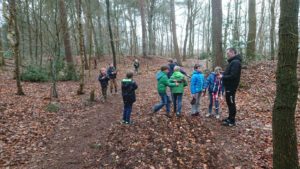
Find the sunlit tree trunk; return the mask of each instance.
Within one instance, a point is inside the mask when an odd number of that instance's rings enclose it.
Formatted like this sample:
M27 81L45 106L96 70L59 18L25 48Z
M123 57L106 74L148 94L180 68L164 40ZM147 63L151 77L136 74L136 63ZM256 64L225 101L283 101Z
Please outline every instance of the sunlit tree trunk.
M249 23L248 28L249 26L247 41L247 49L246 54L249 61L251 61L255 60L255 56L256 50L255 51L256 45L256 0L248 0L249 5L248 8L248 17Z

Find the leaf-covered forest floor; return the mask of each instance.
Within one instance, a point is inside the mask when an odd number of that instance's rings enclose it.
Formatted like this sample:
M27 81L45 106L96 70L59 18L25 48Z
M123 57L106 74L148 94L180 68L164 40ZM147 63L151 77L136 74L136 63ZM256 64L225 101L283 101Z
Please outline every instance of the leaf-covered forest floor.
M99 98L100 88L97 78L100 66L106 66L109 60L101 61L97 70L92 70L91 76L86 78L85 94L78 96L76 92L79 86L79 82L57 82L59 98L56 103L60 108L58 112L54 113L46 111L46 107L50 101L50 89L51 83L36 83L22 82L23 88L26 96L16 96L16 85L12 75L11 67L4 67L1 71L0 82L0 168L30 168L34 169L49 168L74 169L89 168L134 168L138 169L147 168L155 169L172 168L226 169L257 168L272 168L272 136L271 113L275 95L275 72L276 64L272 62L257 63L242 70L241 84L237 94L237 125L233 127L225 127L220 125L220 121L214 118L205 118L208 105L208 97L201 97L201 115L196 117L190 117L190 97L189 87L186 87L183 99L183 117L179 119L174 116L170 119L164 116L164 109L156 114L151 114L151 108L159 99L156 89L155 73L160 66L168 62L163 59L156 58L152 59L140 59L141 65L141 73L133 77L139 86L137 93L137 101L133 107L132 118L135 124L131 125L121 124L122 110L122 101L120 93L120 82L118 94L109 94L107 103L102 103ZM119 83L124 76L125 72L132 69L132 62L134 58L129 57L118 64L119 73L118 78ZM297 104L296 119L298 138L300 134L299 105ZM89 102L89 94L92 89L96 90L96 102ZM222 108L222 118L227 117L227 107L224 99L221 104ZM191 72L194 61L189 61L186 65L185 70Z

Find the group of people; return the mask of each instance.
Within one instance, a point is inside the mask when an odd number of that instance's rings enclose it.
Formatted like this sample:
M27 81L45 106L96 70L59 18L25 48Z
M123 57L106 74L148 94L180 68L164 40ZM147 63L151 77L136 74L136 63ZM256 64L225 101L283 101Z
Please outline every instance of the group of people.
M222 124L226 126L235 126L236 107L235 100L235 95L239 84L241 72L241 58L235 48L229 48L226 50L228 65L223 73L221 67L216 67L212 73L204 73L203 66L199 64L194 64L194 70L191 76L190 83L190 89L192 97L191 102L191 116L198 116L200 113L200 103L201 97L208 93L209 101L208 111L205 117L210 117L214 115L218 120L220 117L220 101L225 92L225 96L229 114L228 117L222 120ZM172 117L171 112L171 100L169 94L169 89L170 89L173 106L173 111L179 119L182 115L182 100L184 89L188 84L185 76L190 77L183 69L171 60L167 66L161 66L160 71L156 73L157 86L157 90L161 100L160 103L155 104L152 108L152 113L156 113L165 106L166 108L166 117ZM133 79L133 72L128 72L125 79L121 80L122 96L124 105L123 114L123 124L131 124L132 122L130 118L133 103L136 101L135 91L138 87L136 83ZM108 82L111 78L114 79L117 73L111 63L108 69L102 68L98 79L101 84L103 97L106 99L106 93ZM111 93L114 85L117 93L116 82L111 81ZM136 64L137 60L134 61L134 67L137 74L139 68L136 68ZM215 110L213 115L213 105Z

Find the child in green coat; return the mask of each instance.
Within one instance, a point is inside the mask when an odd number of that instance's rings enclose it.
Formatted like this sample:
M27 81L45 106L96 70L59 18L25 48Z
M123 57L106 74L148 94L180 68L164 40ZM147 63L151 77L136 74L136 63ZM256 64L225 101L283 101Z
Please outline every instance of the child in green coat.
M171 87L172 99L173 103L174 111L175 112L177 117L181 117L182 99L183 94L184 90L184 87L187 86L187 83L185 79L183 74L180 72L180 68L179 66L175 66L174 68L174 72L170 78L170 82L177 82L179 86Z

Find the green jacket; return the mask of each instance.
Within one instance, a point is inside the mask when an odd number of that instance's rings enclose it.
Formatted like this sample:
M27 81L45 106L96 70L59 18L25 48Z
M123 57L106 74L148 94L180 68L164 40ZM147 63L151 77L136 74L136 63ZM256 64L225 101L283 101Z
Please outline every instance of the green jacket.
M177 71L175 71L170 78L170 80L169 81L173 83L175 83L175 81L177 81L179 85L171 88L171 92L174 93L183 93L184 91L184 87L187 86L187 83L185 79L183 74L181 72Z
M169 80L166 73L161 71L157 73L156 76L157 82L158 80L157 87L158 93L166 93L166 88L167 86L172 87L176 86L176 84L174 83L169 82Z

